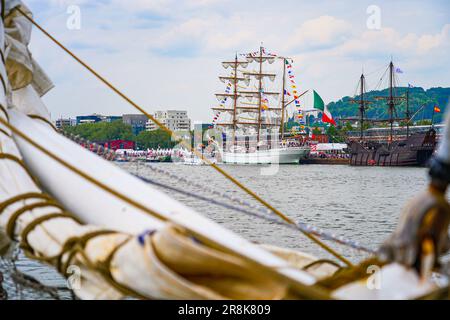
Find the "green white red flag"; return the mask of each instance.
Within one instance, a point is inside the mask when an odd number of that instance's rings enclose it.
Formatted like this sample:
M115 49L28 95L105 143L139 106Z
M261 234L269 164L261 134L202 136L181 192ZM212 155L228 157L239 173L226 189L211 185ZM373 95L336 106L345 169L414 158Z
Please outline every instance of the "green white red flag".
M323 100L318 93L314 90L313 91L313 108L318 110L322 112L322 122L331 124L336 125L336 123L328 109Z

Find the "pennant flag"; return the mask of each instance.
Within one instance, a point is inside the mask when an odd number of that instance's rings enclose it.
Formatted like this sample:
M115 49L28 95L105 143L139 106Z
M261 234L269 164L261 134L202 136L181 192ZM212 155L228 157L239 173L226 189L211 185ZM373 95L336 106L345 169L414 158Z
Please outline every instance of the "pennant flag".
M403 72L400 68L396 67L398 68L395 68L395 72L398 73L403 73Z
M437 106L434 106L434 112L436 113L440 113L441 111L439 107L440 106L435 105Z
M325 105L322 99L314 89L313 91L313 108L318 110L322 112L322 122L331 124L336 125L336 123L328 109Z

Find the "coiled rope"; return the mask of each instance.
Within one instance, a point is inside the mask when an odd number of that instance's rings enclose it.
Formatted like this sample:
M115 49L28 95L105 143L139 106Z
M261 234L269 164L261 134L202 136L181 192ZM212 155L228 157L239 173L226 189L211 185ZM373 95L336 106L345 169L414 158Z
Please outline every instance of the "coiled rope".
M176 142L184 145L188 149L225 177L236 185L263 205L272 211L289 224L295 224L295 222L270 204L225 171L218 166L207 159L199 152L193 148L185 140L180 138L171 130L165 126L135 102L128 97L102 76L78 57L55 38L42 27L31 17L21 10L19 6L14 8L23 15L27 19L50 39L85 68L97 78L127 102L146 116L156 124L159 128L172 136ZM348 266L353 266L351 262L312 234L303 232L304 235ZM148 211L148 208L137 203L133 203L139 207L144 207L144 211ZM114 190L105 185L102 186L110 190L110 192L114 194ZM79 171L76 167L71 166L74 172ZM115 194L124 200L122 195L120 196ZM152 214L156 214L154 211ZM127 199L133 201L132 199Z

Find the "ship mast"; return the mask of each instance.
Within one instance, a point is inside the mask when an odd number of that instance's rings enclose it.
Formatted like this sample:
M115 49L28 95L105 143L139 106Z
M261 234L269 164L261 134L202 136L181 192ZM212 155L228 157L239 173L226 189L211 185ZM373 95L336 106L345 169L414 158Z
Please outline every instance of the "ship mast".
M258 79L259 77L258 88L258 93L259 91L258 100L258 121L257 140L257 150L259 147L260 138L261 122L261 118L262 98L262 53L263 49L261 45L259 52L259 72Z
M230 61L226 61L222 62L223 66L227 69L231 65L232 70L230 75L224 76L218 76L223 82L228 83L232 85L234 92L231 93L227 91L224 93L220 93L216 94L217 98L222 102L228 98L233 99L233 104L228 108L221 105L221 107L214 107L212 108L214 111L227 112L232 115L232 120L228 123L216 123L216 125L231 128L232 132L232 136L233 144L236 145L237 144L236 137L237 124L239 124L238 119L238 100L241 96L238 90L238 82L246 79L239 75L238 67L248 65L248 62L244 61L239 61L236 53L234 60Z
M233 104L227 108L222 105L218 107L211 108L216 111L226 112L230 114L232 119L229 123L221 122L216 123L216 126L223 126L231 129L233 137L233 144L237 145L236 137L238 125L249 126L257 126L257 143L261 142L261 129L265 126L279 127L279 123L269 123L263 122L263 118L262 109L275 112L280 112L284 108L276 107L270 107L268 100L267 103L262 99L266 96L278 96L280 92L270 92L264 90L263 78L267 77L273 82L277 74L273 73L264 73L262 64L267 61L271 64L275 60L275 56L265 56L265 49L261 46L258 53L252 54L246 54L247 61L239 61L237 53L234 60L222 62L225 68L232 67L233 74L226 76L218 76L224 82L228 81L232 85L234 92L217 93L216 95L219 101L222 101L228 97L233 100ZM240 71L239 67L247 68L248 64L256 61L259 65L259 70L251 71ZM256 104L247 104L238 100L243 97L250 98L256 97L258 100ZM252 77L256 80L256 89L250 90L250 81ZM252 112L251 119L241 117L242 113ZM237 84L241 81L245 81L247 84L244 90ZM242 121L240 118L251 121ZM284 107L288 105L283 102Z
M360 90L360 101L359 105L360 117L360 137L362 141L363 139L364 124L365 108L364 94L365 90L365 79L364 74L361 74L360 83L361 81Z
M282 85L282 96L281 115L281 121L280 128L281 138L283 141L284 137L284 128L285 106L285 85L286 67L287 59L283 57L282 59L283 61L283 66Z
M393 86L394 78L393 80L394 74L394 66L392 61L391 60L389 67L390 71L389 82L389 96L388 100L389 112L390 119L389 117L390 127L390 142L394 141L393 140L393 132L394 112L395 105L394 103L393 90Z
M410 137L409 136L409 124L411 119L410 118L409 101L409 86L406 92L406 116L407 120L406 125L407 125L406 138Z
M351 118L341 119L342 120L349 120L354 121L359 120L360 124L360 140L363 141L364 137L364 122L365 120L369 120L365 118L366 110L366 106L371 103L373 102L366 100L365 101L366 86L364 73L362 73L360 77L359 85L360 89L360 98L358 99L350 99L350 103L357 104L359 105L359 119L355 118Z
M376 99L382 99L387 100L387 102L389 113L389 120L376 120L376 122L389 122L390 125L389 142L393 142L393 125L394 121L409 120L408 118L398 118L397 115L396 106L406 99L405 97L394 96L395 80L395 74L394 65L391 59L389 66L389 95L382 97L376 97Z
M234 67L234 77L233 81L234 87L233 106L233 131L232 136L233 144L235 147L237 143L236 138L236 131L237 121L236 117L237 103L238 97L237 84L238 80L237 76L238 68L238 63L237 52L235 56Z

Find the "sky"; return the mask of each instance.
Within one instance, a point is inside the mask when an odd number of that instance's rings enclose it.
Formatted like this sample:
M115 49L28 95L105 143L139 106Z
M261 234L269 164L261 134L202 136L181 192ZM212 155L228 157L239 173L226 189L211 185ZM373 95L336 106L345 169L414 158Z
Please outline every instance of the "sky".
M450 85L450 2L446 0L427 1L407 0L390 1L384 0L317 0L313 1L285 0L269 1L241 0L24 0L25 4L31 9L36 20L55 37L149 112L168 109L186 110L193 121L210 122L214 115L210 108L218 104L214 94L224 89L217 76L226 73L220 62L232 59L236 53L255 52L262 42L267 50L294 59L293 67L299 92L314 88L327 103L348 95L353 95L362 69L367 74L368 90L375 88L379 78L392 57L396 65L401 68L400 85L411 84L425 88ZM114 115L137 112L107 88L37 30L33 30L30 48L35 58L54 82L55 87L43 98L54 119L95 113Z

